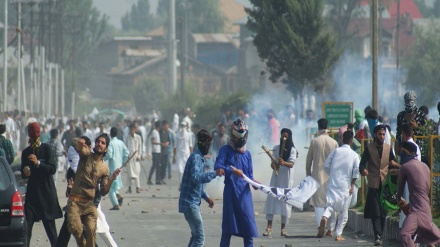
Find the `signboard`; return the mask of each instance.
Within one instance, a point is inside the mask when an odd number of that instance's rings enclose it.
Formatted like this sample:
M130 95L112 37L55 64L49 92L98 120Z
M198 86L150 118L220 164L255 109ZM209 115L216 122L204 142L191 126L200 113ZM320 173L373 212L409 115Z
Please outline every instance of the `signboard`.
M346 123L350 123L353 122L353 102L324 102L323 101L322 106L323 117L328 120L328 128L331 129L335 129L340 127L346 124Z

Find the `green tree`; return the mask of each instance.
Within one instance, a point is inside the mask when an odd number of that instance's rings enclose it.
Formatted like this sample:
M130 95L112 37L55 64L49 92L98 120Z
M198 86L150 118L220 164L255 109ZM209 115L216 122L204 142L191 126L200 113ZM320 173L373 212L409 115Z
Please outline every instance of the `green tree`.
M150 13L150 5L149 0L138 0L138 2L132 5L131 11L125 14L121 19L122 27L124 31L132 30L136 30L141 32L145 32L150 30L154 28L156 24L155 16Z
M341 49L345 49L346 43L354 36L355 30L349 30L349 26L352 18L359 16L363 10L359 8L361 0L350 0L346 1L334 0L326 0L327 11L326 18L331 29L335 31L337 40L337 47Z
M224 21L225 19L220 10L220 0L176 0L176 20L182 19L187 17L189 31L195 33L209 33L222 32L224 27ZM160 0L158 7L158 15L163 16L168 16L168 12L169 0Z
M440 96L440 70L438 69L440 66L440 27L434 19L429 24L424 27L417 27L415 31L416 41L409 51L409 52L406 58L403 62L403 64L407 70L406 86L411 89L416 91L419 95L423 95L423 97L419 97L417 100L420 105L433 105L433 102L437 102L438 96Z
M163 90L163 87L161 83L161 78L150 77L146 77L139 82L134 88L134 96L133 94L134 103L138 112L144 114L148 114L155 110L159 110L161 101L163 99L165 94Z
M270 73L270 80L275 82L281 79L284 83L288 84L288 88L292 91L301 92L305 86L311 86L317 89L322 89L324 79L329 69L337 60L340 54L336 47L336 39L329 33L324 32L323 0L310 0L306 1L298 0L274 0L270 1L250 0L254 7L246 9L249 15L248 19L247 26L254 34L254 38L253 42L257 49L260 58L265 62L267 69Z

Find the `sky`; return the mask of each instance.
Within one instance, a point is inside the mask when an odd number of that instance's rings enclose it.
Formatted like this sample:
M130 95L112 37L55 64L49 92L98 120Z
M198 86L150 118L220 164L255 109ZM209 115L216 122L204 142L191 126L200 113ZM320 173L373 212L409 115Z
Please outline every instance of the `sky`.
M94 5L101 13L105 13L110 18L109 23L113 26L119 29L121 28L121 18L130 10L132 5L138 1L136 0L93 0ZM151 12L155 12L157 8L158 2L160 0L150 0L150 4ZM249 0L235 0L245 6L250 6ZM169 1L167 0L161 0L164 1Z
M121 18L132 8L130 7L138 1L136 0L93 0L94 5L101 13L105 13L110 18L109 21L110 24L119 29L121 28ZM155 11L159 0L150 0L151 11Z

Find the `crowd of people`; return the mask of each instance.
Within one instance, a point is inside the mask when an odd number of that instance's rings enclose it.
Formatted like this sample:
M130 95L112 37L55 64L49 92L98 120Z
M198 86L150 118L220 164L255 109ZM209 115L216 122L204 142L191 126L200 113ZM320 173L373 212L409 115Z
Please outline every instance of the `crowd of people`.
M371 219L376 245L381 245L387 211L382 202L384 183L389 179L394 180L398 187L396 204L401 208L401 233L403 246L414 246L414 241L432 245L440 242L440 232L432 222L428 196L430 189L429 179L423 180L416 179L430 175L419 147L411 137L422 133L421 129L428 124L437 123L431 128L438 133L440 122L429 120L427 107L416 107L416 94L411 91L404 95L405 110L398 114L396 132L381 118L378 112L370 107L355 111L355 121L339 127L339 142L329 135L328 122L325 118L315 120L313 110L304 111L304 119L297 119L288 105L279 115L270 108L260 115L251 110L247 114L242 108L235 113L226 109L212 129L204 130L194 120L194 113L189 109L174 114L171 123L154 113L145 118L135 116L124 119L108 119L102 120L55 118L41 120L32 116L27 119L19 112L8 112L4 114L0 130L0 154L11 164L21 154L21 170L23 178L29 178L25 208L29 243L34 222L41 220L48 236L51 246L67 246L72 233L79 246L95 246L95 232L100 234L108 246L117 246L109 232L109 228L100 204L101 196L109 195L113 210L120 210L123 204L121 169L126 171L126 193L142 193L141 178L145 176L147 185L166 185L172 177L172 170L177 171L180 193L179 212L183 213L191 231L190 246L202 246L204 242L204 233L200 210L200 202L203 198L213 208L214 202L204 191L204 183L208 183L217 176L224 176L223 211L222 231L220 246L230 246L231 236L243 237L244 246L253 246L253 238L258 236L250 187L241 177L245 176L254 181L251 151L248 146L265 144L272 147L273 163L273 173L270 182L270 187L293 188L293 171L299 153L294 144L293 128L316 129L316 137L311 140L306 159L306 175L312 177L321 186L310 200L310 205L314 207L318 232L317 237L334 236L336 241L343 241L342 233L348 219L348 208L356 204L359 185L359 176L367 176L368 188L364 217ZM291 215L291 207L283 202L268 196L264 209L268 225L262 235L271 239L274 215L281 215L280 236L288 236L286 225ZM59 173L66 182L67 206L62 209L58 201L56 183ZM58 235L54 219L61 218L64 211L65 221ZM360 152L360 141L365 138L374 138L372 142ZM257 126L264 126L264 131L251 131ZM440 114L440 101L437 107Z

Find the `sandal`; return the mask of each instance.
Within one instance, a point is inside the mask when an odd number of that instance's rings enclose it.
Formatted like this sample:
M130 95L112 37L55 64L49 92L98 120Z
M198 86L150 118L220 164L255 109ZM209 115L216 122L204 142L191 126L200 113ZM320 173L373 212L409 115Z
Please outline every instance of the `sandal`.
M265 233L264 231L263 236L267 236L271 237L272 233L272 229L266 228Z
M281 236L284 237L288 237L289 235L287 233L286 229L282 229L281 232Z

